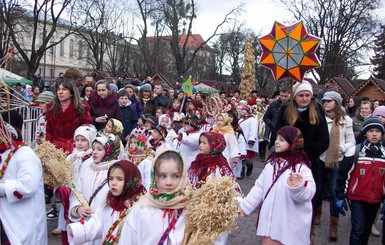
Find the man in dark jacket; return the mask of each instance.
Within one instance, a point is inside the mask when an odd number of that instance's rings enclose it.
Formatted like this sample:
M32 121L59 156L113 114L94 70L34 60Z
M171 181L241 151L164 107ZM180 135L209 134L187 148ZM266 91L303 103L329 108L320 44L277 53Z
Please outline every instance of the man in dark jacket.
M169 103L169 99L168 97L163 95L163 89L162 85L155 85L154 88L154 93L156 105L157 108L161 107L165 107L163 108L167 109Z
M289 91L290 91L289 87L282 87L280 90L280 94L279 92L280 97L269 106L263 117L263 121L265 122L265 133L266 131L265 137L268 138L268 135L270 131L272 135L276 131L275 126L277 122L278 117L281 105L288 102L289 100ZM274 142L270 142L269 148L270 147L274 144Z

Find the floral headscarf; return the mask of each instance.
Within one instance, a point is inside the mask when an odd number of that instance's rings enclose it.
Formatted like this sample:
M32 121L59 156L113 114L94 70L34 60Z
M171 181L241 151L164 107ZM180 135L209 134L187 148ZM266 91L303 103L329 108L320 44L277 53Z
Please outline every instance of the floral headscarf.
M200 135L201 136L205 136L208 140L208 142L210 146L211 151L210 153L211 155L215 155L219 154L223 152L226 146L226 142L224 136L221 134L214 132L205 132Z
M95 138L94 142L99 142L104 148L106 152L104 157L101 162L105 162L113 160L117 160L120 153L120 138L116 136L113 134L108 134L108 133L104 135Z
M142 183L140 171L138 169L132 162L126 160L122 160L113 164L108 170L107 179L109 179L112 168L113 169L119 168L123 170L124 174L124 182L125 184L122 193L118 196L114 196L109 190L107 197L107 204L117 211L121 211L125 208L127 204L131 206L138 199L140 195L144 194L146 191ZM129 200L129 203L124 203Z
M149 157L153 157L154 153L152 150L147 137L145 135L141 134L134 134L130 136L130 142L128 142L127 147L128 159L134 163L135 165L139 165L145 158ZM136 149L134 150L129 149L132 138L136 141Z
M162 152L154 159L152 167L151 176L151 182L150 189L145 196L141 200L141 205L147 206L165 209L177 209L184 208L192 195L191 188L188 186L187 171L184 159L182 155L177 151L168 149ZM162 159L162 161L168 160L169 158L162 158L166 156L172 158L176 157L183 162L183 166L181 179L176 189L170 193L161 193L158 188L155 181L155 165L158 161L158 159Z

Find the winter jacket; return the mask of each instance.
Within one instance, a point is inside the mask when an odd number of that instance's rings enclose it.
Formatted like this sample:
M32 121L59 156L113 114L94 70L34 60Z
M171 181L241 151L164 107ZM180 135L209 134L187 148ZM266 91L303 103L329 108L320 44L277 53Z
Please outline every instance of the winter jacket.
M83 105L85 108L85 114L82 120L75 110L73 106L72 102L64 112L60 112L60 114L57 110L54 116L51 111L52 103L47 105L46 122L47 120L46 129L46 140L47 140L54 144L57 148L61 148L71 154L74 146L73 139L75 130L80 126L85 124L89 124L93 121L90 115L90 108L87 102L82 101Z
M354 157L356 148L355 146L349 149L339 167L338 172L336 195L339 199L343 199L347 196L349 200L361 201L372 204L380 203L384 199L385 181L385 150L382 144L380 142L378 151L370 151L370 143L365 146L362 144L358 145L360 148L356 164L354 161Z
M318 107L318 111L319 123L315 125L311 125L309 121L309 109L299 113L299 118L293 126L297 127L301 132L303 136L304 140L304 148L312 164L316 164L321 154L326 151L329 145L329 133L324 113L322 109ZM286 120L284 114L289 105L283 104L281 107L275 129L274 135L272 138L271 144L274 144L276 137L276 132L284 126L289 126L289 124Z
M271 131L274 131L275 126L277 122L280 109L282 102L279 98L278 100L274 101L268 108L263 117L263 120L268 128L270 128Z
M137 125L138 118L135 111L132 109L131 105L125 105L127 106L122 106L120 107L122 118L122 122L124 129L122 136L121 134L121 139L124 140L125 138Z
M164 107L166 109L168 108L169 102L170 102L169 97L162 95L158 95L155 99L155 101L158 109L158 107Z
M356 141L358 140L362 127L363 123L365 119L359 112L357 112L355 117L352 118L353 122L353 128L354 134ZM363 139L359 140L362 141L362 140Z
M143 109L143 114L149 113L150 114L155 116L156 108L156 103L154 99L151 99L145 103L142 98L141 100L140 98L140 103Z
M97 129L98 130L104 129L106 123L99 123L95 121L96 118L102 116L107 115L107 121L111 118L118 119L116 120L122 121L121 111L119 105L117 96L115 92L113 92L104 99L103 99L98 95L96 91L93 91L90 96L88 103L89 103L91 108L90 113L92 117L92 123Z

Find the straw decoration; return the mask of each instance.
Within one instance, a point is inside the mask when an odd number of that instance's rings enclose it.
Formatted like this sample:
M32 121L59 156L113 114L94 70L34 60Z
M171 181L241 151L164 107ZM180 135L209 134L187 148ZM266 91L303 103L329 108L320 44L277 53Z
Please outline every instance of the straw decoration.
M208 178L205 184L195 191L193 197L189 202L186 208L186 223L184 243L182 244L209 244L224 233L229 233L234 227L235 222L238 215L238 204L234 197L238 195L235 190L235 183L227 176L216 178Z

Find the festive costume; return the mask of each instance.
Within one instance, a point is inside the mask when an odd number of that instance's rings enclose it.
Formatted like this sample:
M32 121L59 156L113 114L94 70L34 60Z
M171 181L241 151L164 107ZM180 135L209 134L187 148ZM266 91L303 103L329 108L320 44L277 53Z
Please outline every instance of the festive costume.
M156 141L153 139L150 140L150 142L152 149L155 153L155 156L159 154L159 153L171 148L171 146L165 141L167 134L167 129L164 127L160 125L159 125L154 128L161 136L162 134L162 139L158 141Z
M310 168L310 162L306 154L303 149L303 140L300 130L294 127L288 126L280 129L278 132L289 144L288 150L279 153L275 152L270 155L264 169L258 179L256 180L255 185L241 203L240 208L248 215L252 213L260 204L261 206L257 223L257 235L261 236L265 239L276 240L283 244L309 244L310 240L309 236L310 232L312 217L312 207L311 200L315 193L315 183ZM303 177L302 181L298 186L292 187L288 185L288 179L292 173L300 173Z
M68 225L68 230L73 232L73 236L68 236L69 244L80 244L97 239L103 239L103 244L111 244L119 241L119 237L124 223L124 219L128 214L132 206L137 200L139 197L145 193L145 189L141 183L140 172L134 164L125 160L114 163L109 169L107 176L108 180L112 168L121 168L124 172L125 184L121 195L117 196L113 196L111 192L108 192L107 197L106 206L98 208L93 216L88 220L84 222L78 222Z
M178 187L173 191L169 193L162 193L159 191L155 182L155 176L154 167L157 160L155 158L152 170L152 180L151 187L147 194L136 203L133 207L125 222L121 235L120 244L129 244L133 245L138 244L144 245L163 244L182 244L184 238L185 224L185 219L184 208L190 197L190 192L186 191L187 179L186 165L184 164L180 181ZM158 155L158 158L164 154L170 152L180 153L170 150L168 150Z
M222 113L217 116L217 119L220 115L223 118L224 124L223 126L218 126L216 123L211 131L219 133L223 135L226 142L226 146L222 153L223 155L226 159L229 166L232 166L231 161L232 158L240 158L241 154L235 134L232 126L230 123L230 118L227 113Z
M45 203L41 163L39 159L31 148L23 145L22 141L15 141L7 130L4 125L0 125L1 136L0 137L0 169L0 211L1 241L5 243L7 240L11 244L21 245L22 244L47 244L47 229ZM16 129L12 131L17 135ZM7 128L12 128L9 124Z
M211 123L210 125L209 123L206 119L206 114L203 109L204 108L197 108L197 112L198 110L201 116L201 118L199 120L200 131L201 133L206 132L207 132L211 131L212 127Z
M94 142L98 142L103 145L106 152L102 162L98 163L93 162L88 165L81 165L77 186L78 191L81 193L88 202L89 205L92 210L95 210L99 207L103 206L106 196L109 190L107 183L107 173L110 166L116 162L119 154L120 148L120 138L110 134L105 135L107 136L97 137ZM70 203L70 220L74 221L78 221L80 217L79 216L76 211L81 204L75 196L71 192ZM96 240L89 244L101 244L102 240Z
M254 116L249 114L250 115L244 116L243 115L239 121L239 126L242 130L244 134L247 144L246 148L248 152L248 158L254 158L259 149L258 148L258 121Z

